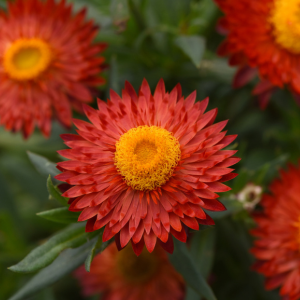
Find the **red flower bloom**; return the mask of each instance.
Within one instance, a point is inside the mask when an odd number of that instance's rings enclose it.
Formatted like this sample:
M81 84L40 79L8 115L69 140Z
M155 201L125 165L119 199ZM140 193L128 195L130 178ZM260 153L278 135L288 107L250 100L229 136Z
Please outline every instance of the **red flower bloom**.
M133 88L127 81L121 98L112 90L108 102L98 101L99 112L85 105L85 111L92 124L77 120L73 121L78 129L78 135L67 134L62 136L66 145L73 149L59 151L60 154L71 160L58 163L58 167L62 172L56 178L74 186L62 195L71 198L69 211L82 211L78 221L88 220L86 230L91 231L104 227L103 242L115 236L119 248L124 248L131 239L135 253L140 254L145 243L149 252L153 251L158 237L166 251L173 252L173 241L170 234L182 241L186 241L186 233L183 224L198 231L199 224L214 224L213 220L202 210L222 211L226 208L217 200L218 196L215 192L224 192L231 189L221 183L236 176L228 166L238 162L239 158L230 157L237 152L233 150L221 150L235 139L235 135L225 136L226 132L221 132L227 121L212 125L217 113L216 108L204 114L209 99L195 103L196 93L194 92L185 99L181 95L181 88L178 84L170 94L166 93L163 81L159 81L153 97L145 79L137 96Z
M262 199L261 204L264 209L262 213L258 213L254 218L257 223L258 228L252 231L252 234L258 238L255 242L252 252L258 260L253 268L267 277L265 285L267 289L273 289L281 286L280 290L280 294L284 300L296 300L300 299L300 212L300 202L299 198L300 192L300 169L290 166L287 172L281 171L281 180L274 180L270 187L271 195L265 194Z
M221 32L228 36L219 49L219 54L225 56L230 56L229 64L239 66L239 69L234 80L234 86L239 87L243 85L253 78L258 71L261 80L252 92L258 95L262 107L266 106L275 87L282 87L286 84L299 98L300 90L300 75L299 71L300 65L300 27L298 17L300 0L267 0L263 1L257 0L250 1L246 0L215 0L225 15L220 21L218 26Z
M151 254L144 250L138 258L130 247L126 247L123 251L119 252L114 244L108 247L104 252L96 256L92 263L90 272L85 271L84 265L73 273L78 279L82 287L84 296L88 296L102 292L102 300L125 300L129 299L134 300L153 300L180 300L184 299L184 283L182 277L177 273L169 262L167 257L160 247Z
M8 3L8 12L0 11L0 124L4 124L7 130L17 131L22 130L25 138L31 134L36 124L45 136L49 136L51 127L51 120L53 113L63 125L70 127L72 114L71 107L81 111L81 102L92 102L91 88L103 83L103 79L98 77L104 58L97 55L107 46L100 43L92 45L92 41L98 30L92 21L85 21L85 9L76 14L72 14L72 6L66 4L64 0L56 3L52 0L43 1L35 0L18 0Z

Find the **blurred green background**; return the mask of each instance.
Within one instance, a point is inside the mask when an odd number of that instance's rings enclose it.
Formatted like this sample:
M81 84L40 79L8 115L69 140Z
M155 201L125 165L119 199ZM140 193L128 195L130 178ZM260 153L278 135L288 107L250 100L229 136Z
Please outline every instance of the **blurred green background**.
M126 80L130 81L137 91L144 77L148 81L153 91L160 77L165 80L167 90L171 90L178 82L182 85L184 97L196 89L198 101L210 97L209 109L218 107L219 111L217 121L229 119L227 129L229 134L238 134L238 138L231 147L239 150L238 155L243 159L237 166L239 177L228 184L234 189L221 197L228 205L229 211L217 217L215 228L209 231L208 235L215 234L214 242L207 246L212 268L209 272L208 280L219 300L274 300L279 299L276 292L265 292L262 277L249 269L253 259L249 253L252 241L247 231L254 225L248 212L240 208L230 209L235 194L242 190L247 182L253 182L262 186L263 190L267 191L269 182L278 175L277 170L289 161L296 163L299 155L300 141L300 117L299 108L288 91L282 90L274 94L268 107L263 112L258 105L258 101L250 94L255 82L239 90L233 90L231 84L235 69L228 66L227 60L216 55L217 47L224 38L215 31L216 23L221 13L211 0L72 0L76 11L86 6L88 10L88 18L92 18L101 28L96 40L107 42L108 47L104 54L108 68L103 72L108 84L99 88L99 98L104 100L108 97L110 88L120 92ZM58 135L67 131L54 122L51 137L46 141L37 130L29 140L24 141L20 134L11 134L0 128L0 299L7 299L22 286L32 275L24 275L11 272L6 268L21 260L27 253L65 225L45 220L35 215L40 211L57 207L57 203L49 199L46 187L46 176L39 174L31 164L26 151L30 151L47 157L55 162L61 160L56 151L65 147ZM72 276L68 276L31 298L35 300L70 299L81 299L79 288ZM201 265L201 257L197 257L197 244L194 253ZM6 9L5 1L0 0L0 6ZM198 299L189 293L187 299ZM85 118L76 114L76 118Z

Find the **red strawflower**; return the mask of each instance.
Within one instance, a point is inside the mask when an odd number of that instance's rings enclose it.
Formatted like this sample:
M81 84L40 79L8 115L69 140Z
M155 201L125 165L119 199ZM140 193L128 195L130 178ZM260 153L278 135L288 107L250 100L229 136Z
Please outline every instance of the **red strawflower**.
M92 262L90 272L87 272L83 266L76 270L74 274L78 279L82 287L84 296L90 296L98 293L102 293L101 299L106 300L141 300L139 299L148 300L183 300L185 292L184 283L182 278L174 269L168 260L167 256L161 248L157 248L152 254L144 250L138 258L128 245L123 251L119 252L113 243L102 253L96 256Z
M218 26L221 32L228 36L219 49L219 54L223 56L230 56L230 64L239 68L234 80L234 87L241 87L259 73L260 81L254 89L253 93L259 96L260 104L263 109L266 106L275 87L283 88L286 84L296 96L296 99L300 99L300 75L299 71L300 65L300 49L299 0L267 0L263 1L257 0L215 0L225 15L220 21Z
M278 179L274 180L270 187L271 195L265 193L260 203L263 208L263 212L255 214L254 218L258 225L257 229L252 230L252 234L259 239L255 241L252 252L257 259L254 269L266 276L266 289L272 289L280 287L280 294L284 300L300 300L300 205L299 194L300 196L300 169L293 166L290 166L288 171L281 171L281 180Z
M63 156L71 160L58 163L58 167L62 172L55 178L74 186L62 195L71 198L69 211L82 211L78 221L88 220L85 230L92 231L105 227L102 241L106 241L115 236L119 248L124 248L131 239L135 253L140 254L145 243L149 252L153 251L158 238L167 251L173 252L173 241L171 235L184 242L186 241L186 232L183 224L198 231L199 224L214 224L213 220L202 210L222 211L226 208L217 200L219 196L214 192L224 192L231 189L222 183L235 177L233 170L226 167L238 162L239 158L231 157L238 151L232 150L221 150L235 139L235 135L225 136L226 132L221 132L227 121L212 125L217 113L217 108L203 114L208 104L208 99L195 103L196 91L185 99L181 95L181 88L178 84L170 93L166 93L163 80L159 81L153 97L148 84L144 79L138 96L130 84L126 83L121 97L111 90L109 102L98 101L99 111L85 105L84 110L92 124L79 120L74 121L79 135L66 134L62 136L66 145L73 149L57 151Z
M80 111L82 102L92 102L91 89L105 81L98 77L104 58L97 55L107 46L103 43L91 44L98 30L92 21L85 21L85 9L73 15L71 5L62 0L57 3L53 0L42 1L38 0L17 0L13 2L8 2L8 12L0 11L0 124L5 125L6 129L16 132L21 130L26 139L33 131L37 125L45 136L49 136L51 128L51 119L54 114L64 126L70 127L72 114L71 107Z

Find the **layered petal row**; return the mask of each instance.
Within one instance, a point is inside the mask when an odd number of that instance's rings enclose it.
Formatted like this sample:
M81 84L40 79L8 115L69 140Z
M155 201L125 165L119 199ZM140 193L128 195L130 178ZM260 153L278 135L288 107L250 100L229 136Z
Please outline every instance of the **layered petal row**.
M8 12L0 11L0 124L4 125L6 129L14 132L22 131L25 138L30 136L36 125L48 138L51 128L51 120L54 116L66 127L71 127L72 108L82 112L81 105L92 101L92 92L99 85L105 80L97 75L101 72L104 58L98 55L106 48L106 44L93 42L98 30L94 22L85 20L86 10L84 9L77 13L72 13L72 5L63 0L56 2L52 0L41 1L37 0L17 0L13 2L8 2Z
M280 287L280 294L284 300L298 300L300 297L300 205L299 197L300 191L300 171L299 167L289 166L288 171L281 171L281 179L274 180L270 187L271 194L264 194L261 203L263 211L255 214L254 218L258 227L251 232L257 239L254 244L252 251L257 260L254 266L255 270L263 274L266 278L265 285L267 289L272 289Z
M72 149L60 150L60 154L69 160L57 163L58 168L63 172L55 177L72 186L62 196L70 198L70 211L81 211L79 221L87 221L86 230L93 231L104 227L103 242L115 237L119 249L124 248L130 241L136 254L140 254L145 244L150 253L158 242L169 252L173 252L173 241L171 235L185 243L187 237L186 228L199 229L199 224L211 225L215 223L205 211L225 211L224 205L218 201L218 193L231 190L223 183L237 176L230 167L241 159L234 157L236 150L222 150L235 139L237 135L227 135L223 130L227 121L213 124L217 114L217 109L205 112L209 99L197 102L195 91L185 99L181 94L181 88L179 84L169 93L165 91L164 81L159 82L152 96L148 83L144 79L138 94L127 81L121 97L111 90L108 102L98 100L99 111L84 105L85 112L91 123L75 120L78 135L70 134L62 134L63 142ZM156 189L143 188L135 189L133 183L140 178L128 178L117 168L120 155L116 155L125 136L129 144L131 136L138 142L137 147L129 146L121 153L133 153L134 167L142 171L143 179L156 180ZM175 165L168 166L163 159L171 160L178 151L171 151L180 148L180 156ZM124 169L132 168L132 162L124 160ZM167 132L169 133L162 141L159 135ZM167 167L169 171L167 177L159 170L165 171ZM171 145L169 150L159 145L164 144ZM143 128L148 130L146 136L143 132ZM163 164L158 161L162 156ZM168 144L169 138L173 141Z

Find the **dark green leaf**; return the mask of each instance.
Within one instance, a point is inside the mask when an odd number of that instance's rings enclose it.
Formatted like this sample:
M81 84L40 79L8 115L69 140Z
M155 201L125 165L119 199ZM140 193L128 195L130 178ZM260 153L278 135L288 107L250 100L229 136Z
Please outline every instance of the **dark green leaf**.
M186 282L186 284L199 294L199 295L204 297L208 300L216 300L216 297L204 278L198 270L193 259L191 255L188 251L186 245L174 238L175 249L173 254L169 256L170 261L178 272L182 275Z
M65 206L69 206L67 202L68 202L68 198L62 197L60 192L53 184L51 179L51 175L50 174L47 180L47 188L49 193L51 197L55 199L60 203Z
M187 287L187 291L186 293L185 300L200 300L199 294L191 288L189 287Z
M102 241L103 229L101 229L101 232L98 237L92 245L90 252L88 256L85 261L85 267L86 271L90 272L90 267L93 259L96 253L96 250L100 248L102 244Z
M60 173L56 167L56 164L50 161L46 158L37 154L36 154L29 151L27 153L30 160L40 174L48 176L49 174L53 176L54 176Z
M54 283L64 276L71 272L82 264L85 260L88 254L93 243L95 242L96 238L75 249L68 249L62 252L56 260L50 265L42 270L37 274L24 286L15 294L8 300L20 300L30 296L50 285Z
M22 261L15 265L10 267L9 269L15 272L26 273L36 271L49 265L60 253L62 251L68 248L74 248L78 247L83 244L87 241L87 235L84 228L85 223L79 223L77 224L73 224L69 226L52 237L42 245L36 248L29 253Z
M120 94L122 90L119 83L119 73L118 66L117 57L118 56L114 55L111 57L110 64L110 69L108 81L109 89L107 89L107 98L109 98L109 90L112 89L116 92Z
M114 238L110 239L109 241L103 242L102 241L102 237L104 229L105 228L103 228L99 230L100 234L99 234L98 238L92 246L90 250L90 252L86 260L85 261L85 267L86 271L90 272L90 267L93 259L95 255L96 254L103 251L108 245L114 241Z
M191 60L195 65L199 69L200 65L205 49L205 39L200 36L183 36L183 35L177 37L174 42Z
M199 271L203 276L203 277L207 278L211 270L213 262L214 255L215 237L215 229L207 229L205 230L195 232L192 240L191 245L190 251L193 258Z
M266 180L270 180L274 177L274 173L277 173L279 168L283 165L285 164L289 157L289 155L287 154L283 154L271 161L266 163L258 169L256 173L255 174L254 182L259 185L263 184Z
M70 212L67 207L63 207L61 208L52 209L50 210L37 213L38 216L54 222L69 224L70 223L75 223L78 221L79 213L74 212Z

